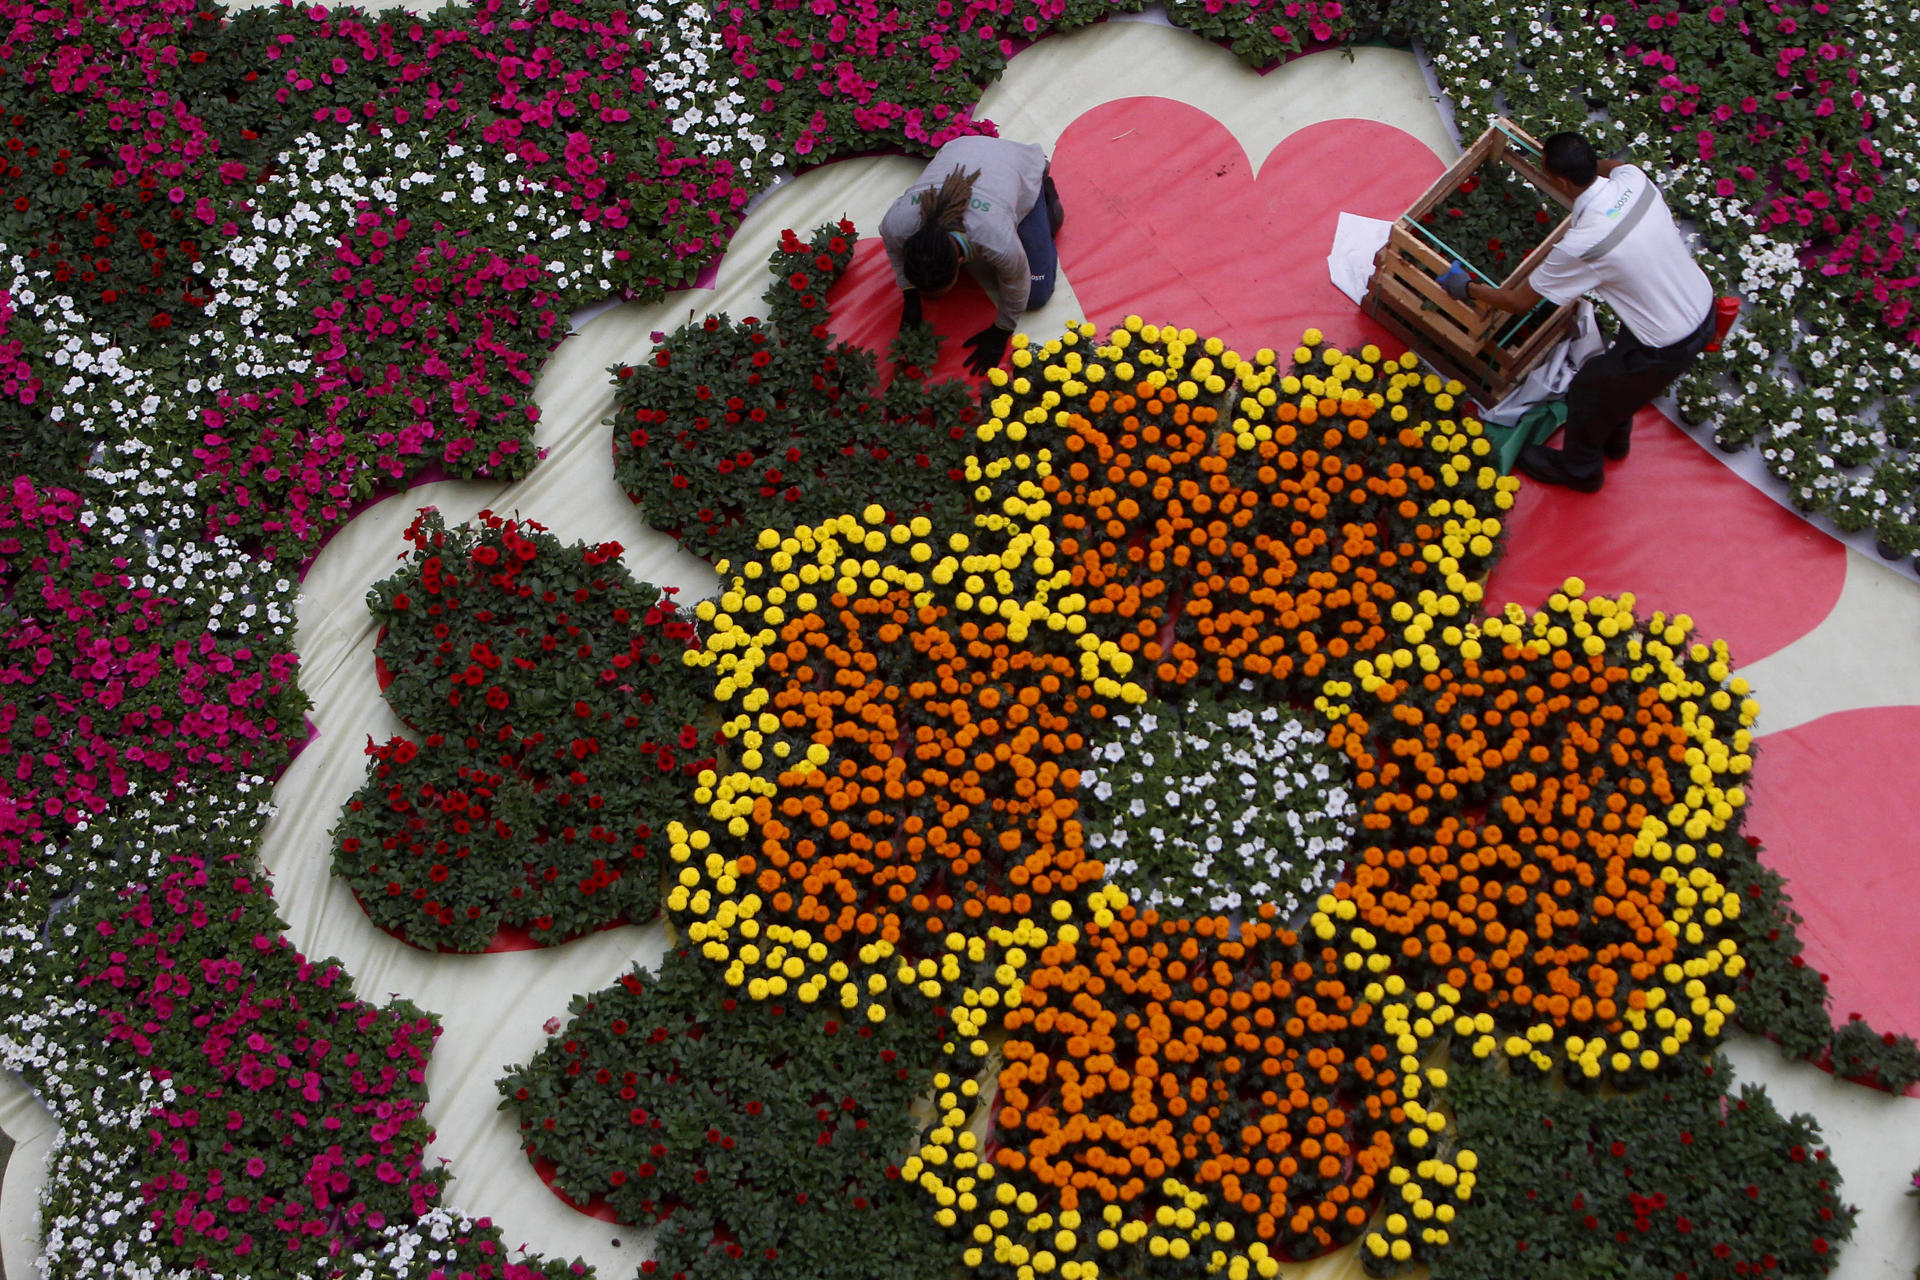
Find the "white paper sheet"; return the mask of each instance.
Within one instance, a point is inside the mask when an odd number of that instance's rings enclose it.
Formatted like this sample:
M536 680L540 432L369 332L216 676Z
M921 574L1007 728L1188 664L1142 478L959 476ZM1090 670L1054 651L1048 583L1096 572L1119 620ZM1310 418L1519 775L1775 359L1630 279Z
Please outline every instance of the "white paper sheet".
M1341 211L1333 243L1327 259L1329 275L1332 282L1358 306L1363 301L1374 271L1373 260L1389 238L1393 222Z

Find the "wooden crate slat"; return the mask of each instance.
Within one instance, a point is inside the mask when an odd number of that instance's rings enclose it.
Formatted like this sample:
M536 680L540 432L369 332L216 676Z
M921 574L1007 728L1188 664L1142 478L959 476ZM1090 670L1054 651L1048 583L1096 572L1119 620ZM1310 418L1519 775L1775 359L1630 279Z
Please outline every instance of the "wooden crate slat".
M1570 210L1573 202L1546 183L1544 170L1534 164L1519 151L1509 148L1502 157L1505 162L1543 194L1564 209Z
M1510 288L1521 279L1531 275L1534 268L1541 262L1570 226L1570 218L1563 218L1552 229L1544 239L1525 255L1519 264L1502 282L1502 288Z
M1408 270L1394 262L1394 277L1403 282L1411 292L1425 298L1436 311L1453 322L1453 326L1471 334L1476 345L1493 336L1499 321L1473 305L1449 295L1434 277L1452 267L1452 260L1423 240L1407 226L1395 222L1386 239L1389 248L1397 248L1428 271Z
M1451 260L1418 237L1409 227L1396 223L1389 236L1389 247L1405 256L1403 260L1392 262L1395 277L1405 281L1409 287L1431 301L1462 327L1469 327L1482 318L1473 305L1452 299L1437 282L1437 276L1450 268Z
M1389 245L1402 253L1409 259L1431 270L1443 272L1448 268L1449 259L1414 230L1414 223L1403 218L1394 223L1389 234Z
M1439 178L1435 180L1404 216L1415 221L1431 210L1467 176L1508 147L1508 138L1497 129L1490 129L1472 144Z
M1511 352L1510 367L1522 371L1514 377L1523 376L1555 345L1569 334L1572 329L1576 308L1570 304L1557 308L1553 316L1543 326Z
M1424 354L1434 347L1444 348L1457 359L1472 360L1484 344L1468 331L1446 324L1423 306L1423 298L1397 280L1380 280L1372 295L1401 315L1410 323L1419 324L1423 337L1414 347Z
M1394 281L1381 290L1382 297L1411 320L1421 324L1432 342L1443 344L1460 359L1472 359L1487 346L1484 318L1474 317L1469 324L1461 324L1433 306L1430 299L1423 294L1406 288L1402 282Z
M1460 381L1476 395L1486 394L1489 389L1485 382L1483 370L1470 361L1457 361L1448 353L1433 347L1425 332L1377 297L1370 295L1365 306L1366 312L1391 334L1421 354L1424 360L1443 376Z
M1485 363L1482 356L1486 343L1470 332L1450 327L1422 306L1423 298L1400 287L1397 282L1389 282L1368 296L1378 310L1389 312L1403 324L1415 330L1419 338L1409 344L1432 362L1442 359L1459 368L1476 369ZM1476 372L1472 377L1462 377L1463 382L1478 383L1482 377Z

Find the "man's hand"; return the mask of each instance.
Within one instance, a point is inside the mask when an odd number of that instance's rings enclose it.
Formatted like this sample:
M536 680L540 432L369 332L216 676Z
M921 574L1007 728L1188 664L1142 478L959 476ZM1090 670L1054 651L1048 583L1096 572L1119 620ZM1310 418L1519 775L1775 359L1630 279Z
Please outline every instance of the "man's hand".
M903 308L900 324L901 332L923 323L921 297L918 290L910 288L904 292Z
M986 328L966 340L965 345L971 352L966 361L966 367L973 376L980 377L997 365L1004 356L1011 337L1010 331L994 325Z
M1472 278L1464 264L1456 259L1447 271L1437 278L1437 282L1451 298L1463 302L1471 301L1468 291Z

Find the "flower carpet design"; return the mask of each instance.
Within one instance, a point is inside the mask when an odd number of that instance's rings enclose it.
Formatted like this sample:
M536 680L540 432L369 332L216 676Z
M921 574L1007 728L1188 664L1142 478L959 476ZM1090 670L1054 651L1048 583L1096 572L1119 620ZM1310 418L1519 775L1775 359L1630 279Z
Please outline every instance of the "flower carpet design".
M861 238L855 246L853 257L831 290L828 327L837 339L852 346L877 352L889 349L898 332L903 303L881 240L875 235ZM939 334L954 335L972 333L995 322L996 304L980 289L962 287L923 303L923 315ZM967 377L964 345L947 340L926 372L942 380ZM891 361L882 358L879 371L891 378L894 372ZM1063 229L1063 240L1073 234Z
M880 362L878 336L834 340L828 305L863 280L857 228L787 237L764 319L698 322L618 367L610 444L647 518L715 560L724 584L688 624L618 571L605 537L566 548L523 522L435 534L529 560L543 585L468 555L454 598L491 601L458 662L391 583L387 674L421 741L379 744L347 858L405 852L411 871L362 885L416 942L487 948L516 920L552 939L665 910L679 944L658 966L575 1002L572 1025L506 1077L503 1100L562 1192L659 1234L644 1273L801 1278L923 1267L1009 1276L1262 1274L1347 1243L1379 1274L1416 1262L1447 1276L1658 1261L1677 1276L1825 1274L1853 1221L1816 1129L1730 1082L1714 1043L1736 1021L1886 1087L1906 1083L1911 1042L1828 1014L1817 951L1748 829L1753 712L1734 663L1794 636L1715 588L1729 573L1525 562L1551 511L1493 473L1466 407L1371 336L1318 278L1242 269L1273 238L1321 246L1336 206L1389 215L1440 161L1390 128L1340 121L1250 158L1190 108L1131 102L1090 111L1057 160L1075 219L1124 227L1112 245L1063 237L1064 267L1096 322L1021 347L975 402L913 334ZM778 165L991 130L972 105L1022 43L1127 3L480 4L395 20L314 5L229 12L162 0L8 11L0 76L0 439L14 468L0 514L6 804L0 807L0 1057L59 1118L41 1229L47 1273L566 1277L586 1266L518 1253L430 1159L432 1013L398 999L376 1008L337 962L296 952L258 865L272 782L304 737L291 622L300 568L367 501L430 475L511 481L537 466L535 381L571 309L612 293L650 300L699 273ZM1261 64L1327 41L1421 34L1456 105L1503 91L1534 129L1570 110L1681 165L1675 195L1710 228L1718 283L1752 298L1747 331L1682 397L1729 445L1755 441L1804 505L1912 551L1908 226L1895 206L1912 170L1908 32L1878 5L1636 6L1570 34L1533 9L1179 1L1169 12ZM1230 724L1278 703L1327 736L1318 757L1353 806L1355 832L1306 901L1165 914L1109 881L1082 814L1115 726L1205 696ZM682 661L674 676L557 699L568 676L494 638L580 640L596 652ZM1813 767L1763 815L1797 871L1841 834L1885 840L1865 805L1816 829ZM1836 733L1898 744L1904 716L1871 712L1779 734L1783 759L1811 758ZM1835 596L1832 552L1803 544L1786 555L1807 627ZM1132 292L1155 251L1188 264L1160 297ZM1153 221L1192 197L1190 240ZM556 816L598 796L616 826ZM1293 354L1258 349L1321 323ZM1804 916L1833 919L1800 875Z
M1345 349L1388 340L1384 332L1353 309L1327 278L1323 258L1341 211L1390 220L1404 211L1446 167L1424 144L1393 126L1357 119L1328 121L1296 130L1266 157L1248 157L1228 130L1199 110L1168 98L1122 99L1082 113L1063 133L1052 163L1062 199L1075 216L1101 224L1103 233L1083 239L1063 233L1062 265L1089 319L1108 327L1149 303L1227 342L1250 350L1316 325L1328 326L1329 340ZM1149 286L1140 274L1139 263L1159 262Z
M1847 569L1845 548L1753 489L1652 408L1637 418L1629 464L1610 469L1608 483L1597 495L1575 495L1542 487L1527 488L1516 505L1510 548L1488 582L1491 595L1526 601L1550 590L1574 564L1597 590L1631 590L1654 605L1691 616L1703 630L1724 638L1743 662L1756 662L1815 628L1838 600ZM1748 570L1764 562L1768 588L1763 594L1754 591ZM1659 533L1648 536L1648 512L1656 502L1661 511Z
M1432 12L1436 72L1473 119L1488 117L1496 100L1538 138L1560 128L1592 128L1613 148L1657 158L1667 196L1700 230L1705 265L1720 291L1746 298L1742 333L1697 368L1677 391L1684 413L1715 426L1716 439L1731 448L1753 446L1802 509L1827 514L1843 531L1874 529L1887 556L1904 560L1917 548L1911 392L1920 364L1915 337L1911 228L1903 224L1915 165L1911 32L1903 15L1873 3L1846 14L1823 2L1664 6L1630 3L1579 22L1548 4L1514 6L1477 0ZM1603 119L1591 121L1588 103L1604 103Z
M644 971L624 975L615 987L574 1001L568 1026L535 1061L501 1080L501 1090L521 1114L529 1151L550 1169L555 1188L580 1194L623 1223L661 1226L647 1274L801 1274L819 1277L877 1275L894 1259L927 1256L940 1248L935 1224L917 1201L895 1194L898 1155L915 1132L909 1105L927 1089L938 1044L925 1024L825 1018L775 1000L718 999L708 964L688 949L669 950L656 976Z
M1865 860L1856 874L1829 875L1822 870L1819 850L1835 846L1867 852L1905 848L1914 790L1906 784L1907 756L1899 746L1914 732L1916 713L1912 707L1884 707L1835 714L1764 738L1763 784L1756 789L1755 828L1766 833L1769 861L1796 886L1819 884L1817 891L1796 892L1795 903L1806 918L1807 962L1829 976L1834 1009L1842 1019L1858 1014L1886 1034L1920 1034L1905 996L1913 976L1906 949L1896 941L1912 867L1908 859ZM1858 804L1857 760L1881 760L1889 774L1875 780L1886 789L1875 804Z
M772 264L775 279L764 296L769 315L725 323L718 317L681 330L638 369L622 368L622 410L632 425L613 439L616 475L650 524L711 561L749 550L762 530L839 510L845 493L867 489L905 516L953 506L966 435L976 411L965 388L950 378L927 383L931 334L910 335L896 350L910 376L889 376L883 391L870 347L830 338L829 297L858 252L851 223L821 229L808 244L788 231Z
M871 1028L944 1025L933 1129L892 1175L929 1195L965 1266L992 1274L1203 1268L1259 1274L1366 1234L1370 1266L1445 1259L1486 1163L1446 1125L1448 1072L1425 1065L1435 1042L1531 1076L1665 1081L1729 1023L1744 967L1741 899L1722 881L1754 858L1737 830L1755 710L1720 644L1570 582L1536 614L1514 607L1476 622L1474 566L1493 557L1515 485L1473 459L1485 445L1444 386L1378 354L1299 348L1293 369L1134 318L1100 344L1090 324L1040 348L1019 342L967 462L974 531L941 536L926 516L891 523L883 506L762 538L701 615L710 632L694 663L713 670L738 768L703 776L694 798L708 818L673 828L680 877L667 906L728 996ZM1140 913L1087 856L1079 821L1076 714L1122 717L1191 682L1239 684L1316 698L1360 802L1362 863L1294 929L1265 905L1243 922ZM556 1082L556 1063L505 1080L537 1152L593 1105L575 1088L543 1107L531 1091ZM569 1195L608 1198L635 1178L614 1144L572 1150ZM620 1056L584 1047L608 991L577 1010L568 1041L610 1089ZM721 1217L708 1258L739 1245L752 1225ZM1787 1265L1821 1271L1826 1239L1798 1240ZM1777 1116L1761 1111L1753 1141L1794 1145ZM1371 1201L1388 1188L1412 1211L1372 1222ZM752 1122L737 1099L705 1139ZM673 1129L680 1104L640 1118ZM1350 511L1336 544L1320 521Z
M1267 902L1290 919L1342 870L1336 861L1352 834L1353 803L1324 734L1270 706L1239 706L1232 695L1223 698L1201 697L1165 709L1164 715L1119 712L1106 718L1106 729L1089 745L1091 764L1081 770L1080 816L1088 848L1105 862L1108 879L1144 906L1177 916L1201 908L1220 913Z

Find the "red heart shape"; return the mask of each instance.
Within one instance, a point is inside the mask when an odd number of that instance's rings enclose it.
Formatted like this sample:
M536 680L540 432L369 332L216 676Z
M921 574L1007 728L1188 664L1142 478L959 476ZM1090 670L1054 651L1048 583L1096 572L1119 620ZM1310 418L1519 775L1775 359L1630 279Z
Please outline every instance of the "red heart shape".
M1060 236L1061 266L1087 318L1106 329L1133 312L1154 323L1174 322L1248 353L1264 346L1289 351L1307 327L1319 327L1330 344L1351 350L1372 341L1393 354L1405 349L1331 284L1326 262L1341 211L1392 220L1413 204L1445 167L1427 146L1399 128L1367 119L1337 119L1306 126L1281 141L1254 172L1238 139L1208 113L1168 98L1140 97L1113 101L1084 113L1062 133L1051 166L1068 218Z
M1487 600L1496 606L1510 600L1533 609L1572 575L1584 578L1590 591L1611 596L1629 590L1636 596L1635 616L1648 617L1656 609L1692 615L1700 637L1727 639L1736 664L1752 663L1806 634L1827 615L1839 597L1846 573L1845 547L1764 495L1726 467L1656 409L1647 408L1637 416L1629 460L1608 464L1602 491L1587 495L1525 481L1507 522L1506 549L1488 584Z
M1081 114L1063 133L1051 163L1069 218L1060 236L1061 266L1086 316L1105 330L1134 313L1218 336L1241 351L1291 346L1306 327L1320 327L1330 344L1351 349L1372 341L1394 354L1404 349L1331 285L1324 262L1341 210L1388 219L1406 210L1444 167L1425 145L1399 128L1359 118L1328 121L1298 130L1275 147L1254 177L1238 141L1208 113L1167 98L1140 97L1114 101ZM1489 600L1535 606L1572 574L1608 595L1631 589L1647 614L1657 607L1693 615L1703 635L1728 639L1739 662L1754 662L1806 633L1832 608L1845 576L1845 550L1721 466L1661 414L1649 409L1642 414L1629 463L1610 466L1607 488L1592 497L1527 483L1509 522L1508 550L1489 587ZM878 240L869 238L831 295L835 335L882 351L898 328L900 297ZM961 377L961 339L992 321L992 302L970 280L926 309L945 339L937 373ZM1764 562L1769 587L1752 590L1751 566Z

